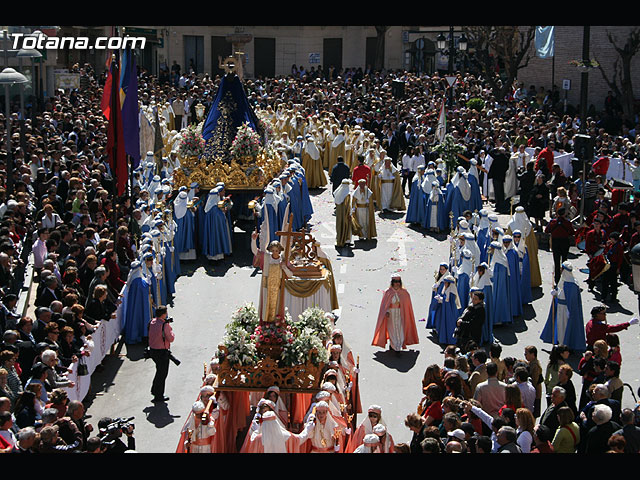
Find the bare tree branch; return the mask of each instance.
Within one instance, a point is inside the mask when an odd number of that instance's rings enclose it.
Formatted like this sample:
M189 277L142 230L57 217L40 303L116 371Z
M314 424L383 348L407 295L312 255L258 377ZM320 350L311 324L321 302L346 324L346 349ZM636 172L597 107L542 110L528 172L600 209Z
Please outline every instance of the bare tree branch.
M502 98L509 93L520 69L528 65L531 57L530 52L530 47L535 35L535 27L530 27L522 30L518 27L512 26L471 26L464 29L465 33L476 48L475 57L486 79L498 98ZM503 83L495 72L495 67L498 57L504 64L504 81Z
M598 68L603 78L612 91L619 100L622 106L623 114L627 117L632 116L634 111L634 100L631 69L631 62L633 58L640 50L640 27L636 27L627 34L623 45L619 43L617 38L611 31L607 31L607 39L617 54L616 58L613 65L611 79L606 73L604 68L601 63Z

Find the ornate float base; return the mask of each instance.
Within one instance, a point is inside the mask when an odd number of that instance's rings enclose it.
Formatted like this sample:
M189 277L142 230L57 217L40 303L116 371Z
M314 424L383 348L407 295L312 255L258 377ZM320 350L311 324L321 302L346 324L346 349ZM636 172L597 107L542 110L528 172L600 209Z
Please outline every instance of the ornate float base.
M273 153L264 151L254 158L244 158L226 163L220 160L209 163L203 158L191 157L181 159L181 167L174 171L174 188L178 189L183 186L187 186L196 181L202 189L209 190L215 187L218 182L224 182L226 191L241 190L262 190L272 179L277 177L286 166L286 162Z
M277 359L266 357L254 365L231 365L224 355L225 360L220 363L220 368L217 374L217 390L232 390L263 391L274 385L278 385L282 393L317 393L320 389L320 384L325 365L323 361L315 366L309 359L306 364L287 367L280 366ZM220 344L219 348L223 354L227 353L227 348ZM308 359L316 352L311 351Z

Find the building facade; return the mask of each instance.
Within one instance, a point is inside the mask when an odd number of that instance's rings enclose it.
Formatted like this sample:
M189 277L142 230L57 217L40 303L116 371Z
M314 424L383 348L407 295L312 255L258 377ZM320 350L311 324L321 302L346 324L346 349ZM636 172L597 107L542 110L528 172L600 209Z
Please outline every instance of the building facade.
M182 72L192 69L197 73L222 74L219 64L220 59L242 51L244 76L248 78L283 76L290 73L293 65L302 66L307 70L321 66L325 71L329 68L366 68L374 65L377 46L377 33L374 26L278 26L272 25L250 26L158 26L133 25L118 28L117 34L146 39L145 47L138 50L138 64L154 75L168 72L174 63L180 66ZM556 85L563 100L574 106L578 104L580 96L581 71L568 62L582 58L583 26L555 26L555 58L542 59L535 56L533 44L529 65L518 72L518 82L547 90ZM451 26L389 26L384 35L384 69L407 69L430 74L436 71L448 73L448 56L436 48L436 38L443 33L448 38ZM41 64L45 94L52 91L61 72L75 64L91 63L100 73L104 68L108 51L64 49L48 50ZM624 44L629 31L636 27L614 26L591 26L590 31L590 56L601 64L609 77L613 78L613 66L618 54L608 39L609 34L613 35L620 46ZM117 30L111 26L60 26L47 29L48 34L69 37L87 36L91 41L100 36L113 36ZM588 104L600 110L610 88L598 69L591 69L588 76ZM457 44L464 27L453 27L455 51L454 70L465 70L473 51L471 43L467 56L460 54ZM632 78L640 78L640 65L635 60L631 66ZM9 53L9 64L17 67L18 61ZM5 27L12 31L21 31L28 27ZM640 80L633 87L640 96Z
M170 26L157 29L163 45L156 48L157 64L147 66L151 71L164 65L172 66L174 62L181 66L183 72L191 68L198 73L206 72L214 75L222 72L219 68L219 57L226 57L238 51L244 52L243 68L245 76L251 78L289 75L293 65L304 66L306 70L321 65L325 70L332 65L336 68L365 67L374 61L376 44L376 29L372 26L245 26L240 27L226 26ZM403 68L402 27L390 27L385 35L385 46L384 51L386 68Z

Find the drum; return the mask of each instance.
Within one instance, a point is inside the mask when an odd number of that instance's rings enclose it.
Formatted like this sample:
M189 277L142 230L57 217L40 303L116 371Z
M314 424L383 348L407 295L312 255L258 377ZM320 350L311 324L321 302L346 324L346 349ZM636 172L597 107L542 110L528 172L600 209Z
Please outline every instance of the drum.
M576 247L583 252L586 246L586 236L588 231L588 227L587 226L583 226L578 228L577 228L575 236Z
M600 276L606 272L610 267L608 259L601 253L594 255L588 263L590 279L591 281L595 280ZM602 253L602 249L598 251Z

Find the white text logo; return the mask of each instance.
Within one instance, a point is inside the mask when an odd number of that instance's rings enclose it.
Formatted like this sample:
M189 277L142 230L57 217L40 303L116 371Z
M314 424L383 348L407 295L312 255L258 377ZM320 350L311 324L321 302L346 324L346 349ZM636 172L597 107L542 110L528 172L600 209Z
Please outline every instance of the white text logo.
M36 49L40 50L44 49L51 50L63 49L96 50L117 50L129 48L134 49L144 49L146 42L146 37L98 37L93 41L87 37L59 37L31 36L16 32L13 36L13 49Z

